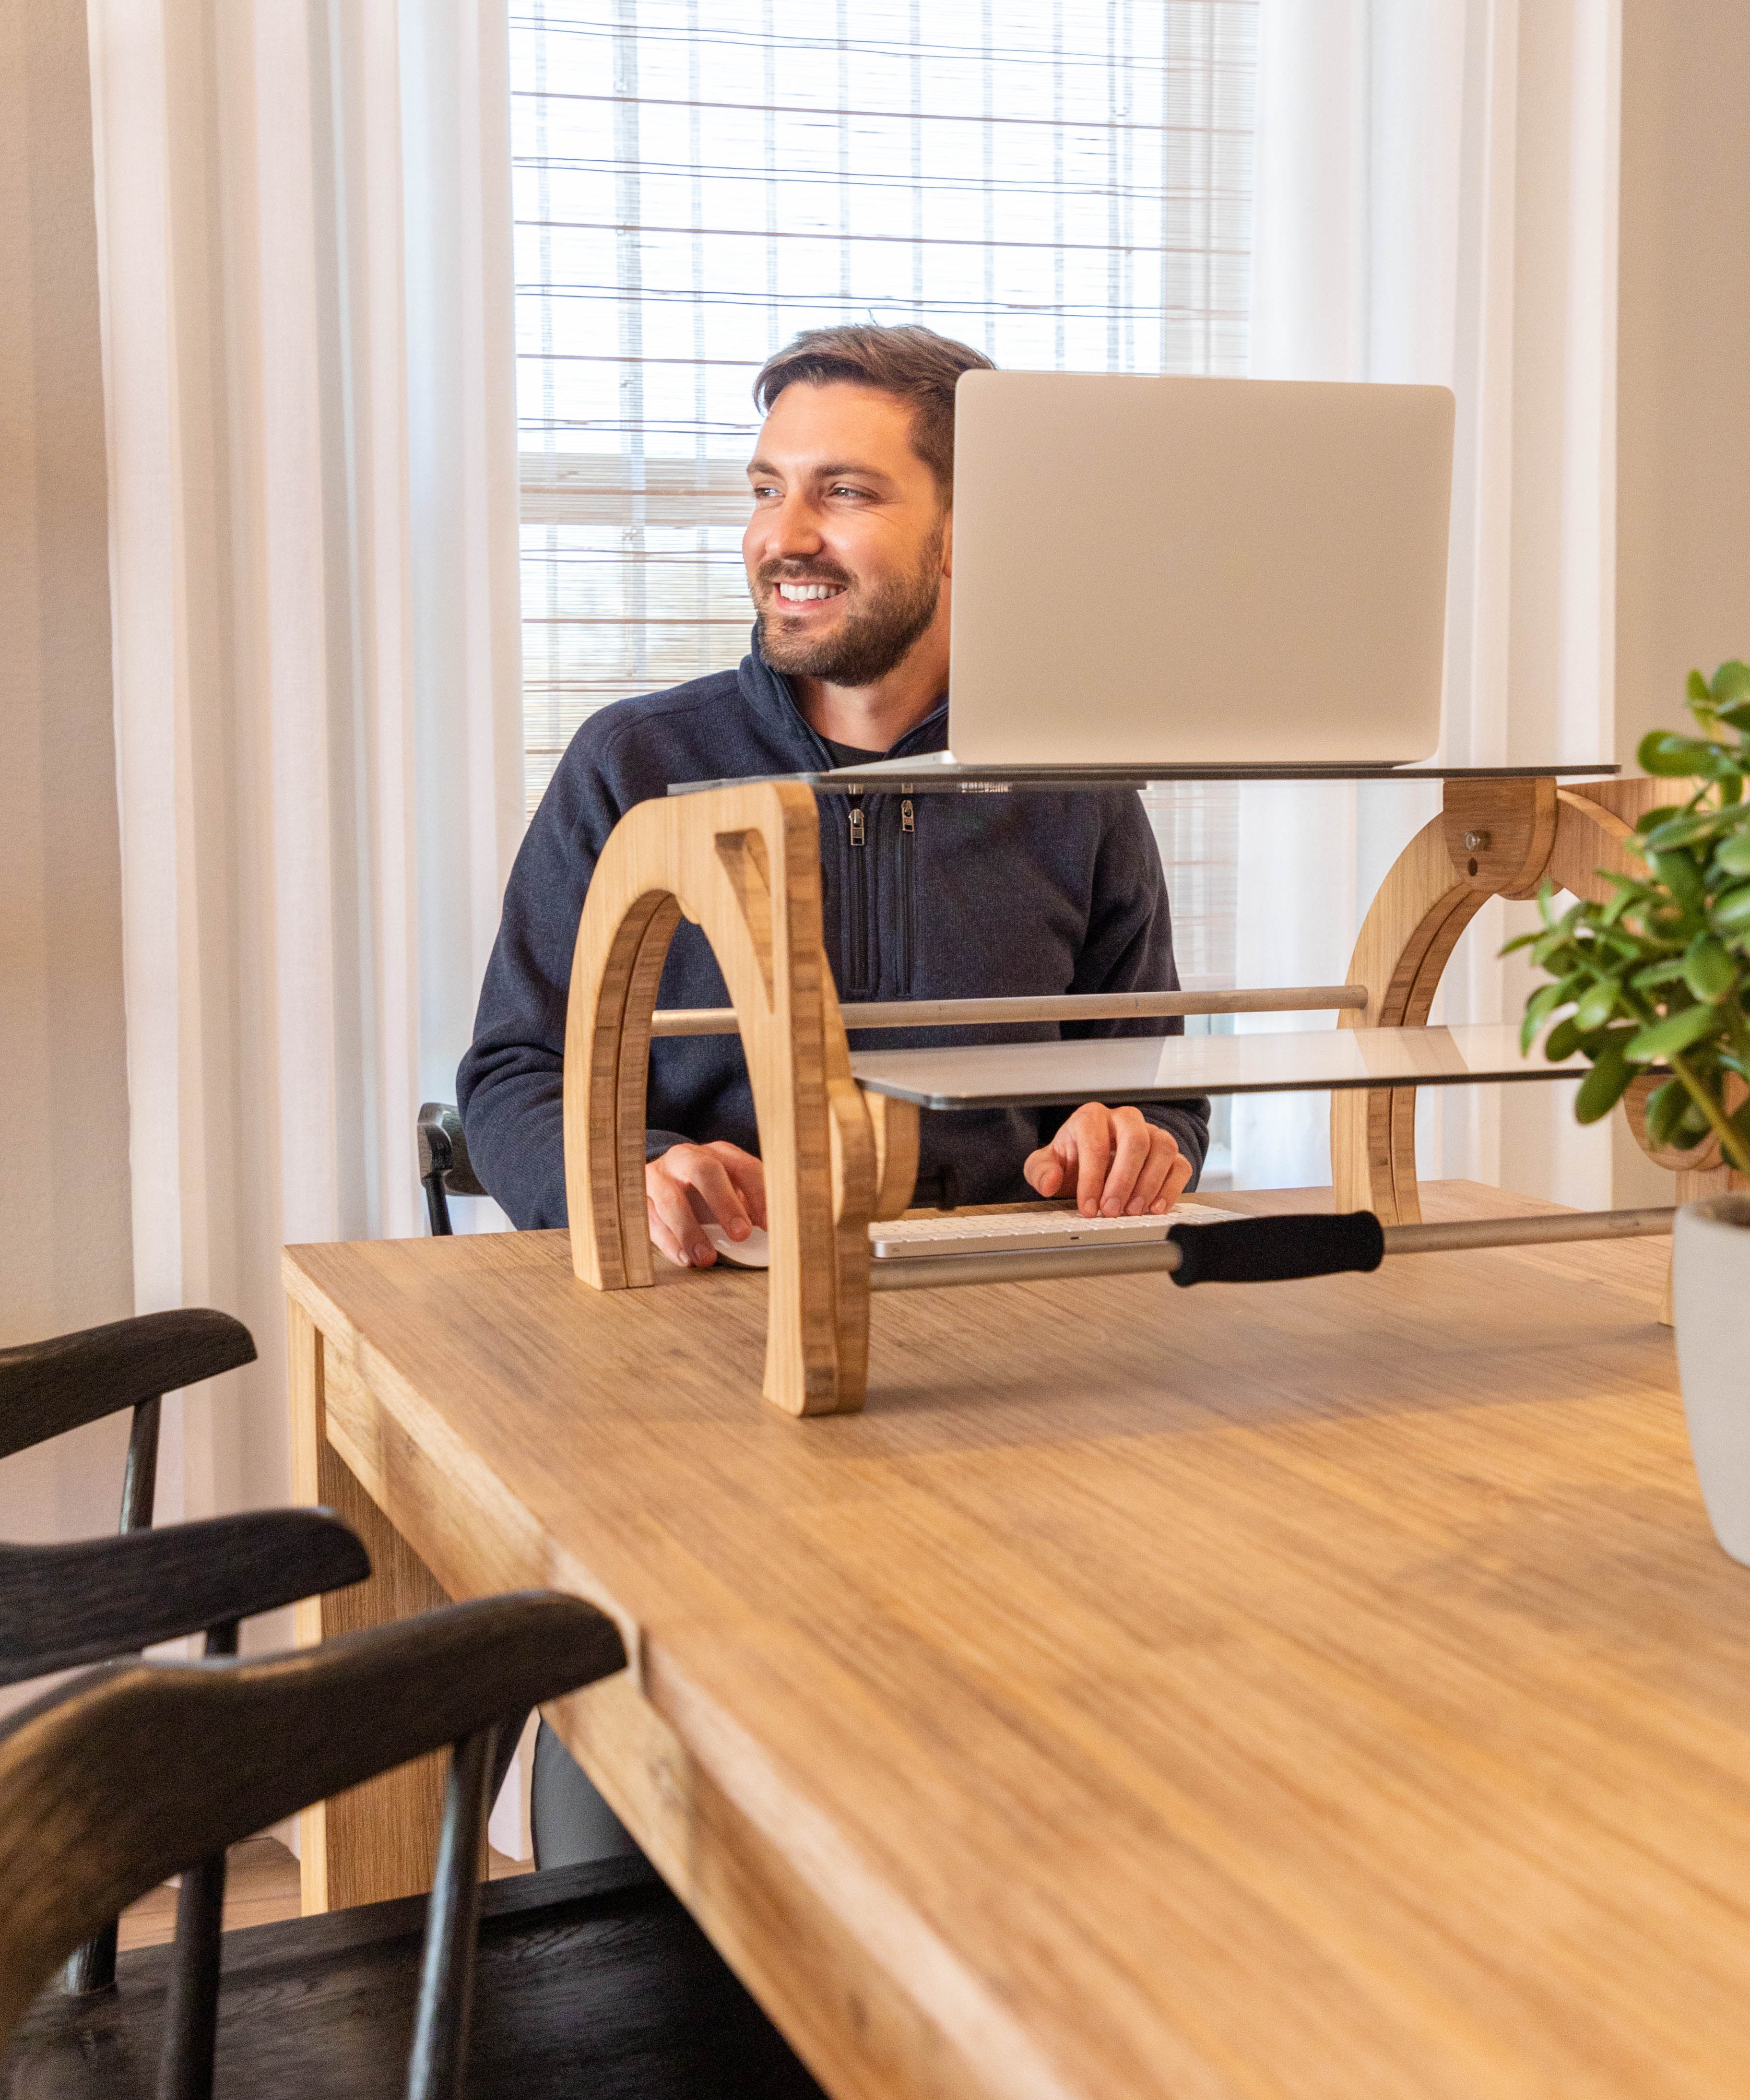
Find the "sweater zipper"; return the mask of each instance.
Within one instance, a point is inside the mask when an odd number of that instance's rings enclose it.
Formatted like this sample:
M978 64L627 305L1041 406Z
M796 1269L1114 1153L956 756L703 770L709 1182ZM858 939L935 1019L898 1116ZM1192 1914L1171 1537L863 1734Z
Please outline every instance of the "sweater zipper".
M865 813L859 802L861 789L852 788L849 827L850 844L848 908L850 922L850 989L860 994L867 990L869 964L867 929L866 827Z
M915 826L914 803L909 792L905 792L900 804L901 827L899 845L899 926L898 989L901 997L910 995L915 941Z

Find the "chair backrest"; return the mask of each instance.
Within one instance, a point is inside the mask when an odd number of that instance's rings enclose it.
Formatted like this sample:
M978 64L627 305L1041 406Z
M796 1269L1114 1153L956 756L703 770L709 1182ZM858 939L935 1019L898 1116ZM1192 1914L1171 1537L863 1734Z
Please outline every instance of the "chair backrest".
M348 1586L369 1576L369 1555L353 1533L328 1511L299 1509L249 1513L70 1544L24 1546L0 1543L0 1685L141 1651L156 1642L214 1630L288 1604Z
M67 1431L253 1361L257 1352L249 1331L240 1321L214 1309L189 1308L134 1317L42 1341L0 1349L0 1457L7 1456Z
M53 1968L95 1929L149 1889L300 1808L445 1745L457 1745L624 1665L624 1648L612 1621L580 1599L535 1592L465 1604L286 1655L185 1664L117 1663L86 1674L20 1711L0 1733L0 2047Z
M426 1197L430 1229L435 1237L452 1233L447 1195L484 1196L489 1193L473 1173L461 1118L455 1105L428 1101L421 1105L417 1118L417 1134L421 1180Z

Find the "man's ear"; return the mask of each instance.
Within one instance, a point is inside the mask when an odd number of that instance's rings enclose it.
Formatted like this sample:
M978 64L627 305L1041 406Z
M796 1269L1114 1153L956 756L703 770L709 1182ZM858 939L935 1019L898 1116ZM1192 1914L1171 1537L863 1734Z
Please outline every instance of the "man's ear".
M950 505L945 514L941 568L943 576L951 580L952 565L953 511Z

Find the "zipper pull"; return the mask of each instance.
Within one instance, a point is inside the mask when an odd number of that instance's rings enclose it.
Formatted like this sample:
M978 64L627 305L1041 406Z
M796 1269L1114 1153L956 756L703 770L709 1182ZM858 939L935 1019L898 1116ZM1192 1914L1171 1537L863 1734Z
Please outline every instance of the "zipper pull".
M850 839L853 846L862 847L866 844L864 811L859 807L853 806L850 813L849 822Z
M901 805L901 816L902 833L913 833L915 830L913 803L910 798L902 799Z

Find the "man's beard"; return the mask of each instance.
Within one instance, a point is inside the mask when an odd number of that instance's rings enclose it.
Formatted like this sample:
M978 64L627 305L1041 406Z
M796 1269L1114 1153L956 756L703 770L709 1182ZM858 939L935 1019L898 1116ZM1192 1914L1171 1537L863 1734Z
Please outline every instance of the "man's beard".
M872 685L896 668L929 626L936 614L941 594L942 528L938 525L923 550L913 575L874 585L831 634L785 636L779 625L782 601L776 596L779 581L837 583L855 589L852 579L835 564L767 562L757 572L757 584L767 594L758 611L757 630L761 655L774 670L850 689Z

